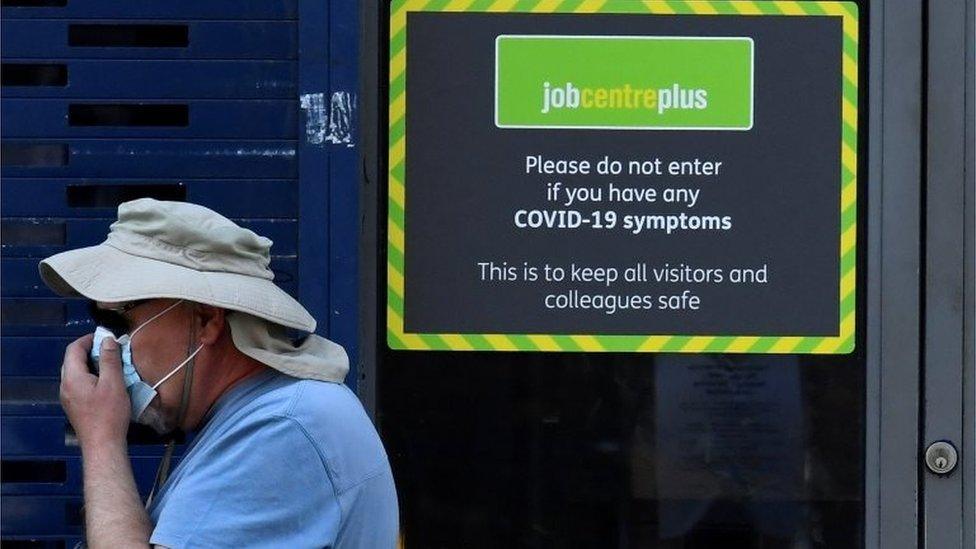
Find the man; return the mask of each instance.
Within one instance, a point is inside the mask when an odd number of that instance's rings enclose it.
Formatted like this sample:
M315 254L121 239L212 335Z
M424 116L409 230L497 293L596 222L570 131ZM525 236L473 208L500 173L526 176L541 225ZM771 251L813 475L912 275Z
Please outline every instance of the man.
M271 281L270 241L205 208L191 204L143 199L122 204L105 243L58 254L40 262L42 280L59 295L87 297L100 329L73 342L66 350L61 376L61 402L78 438L83 458L86 537L90 547L134 547L152 545L170 547L395 547L398 526L396 496L388 460L375 430L354 394L342 382L349 366L343 348L313 333L297 346L285 335L288 329L312 332L316 323L307 311ZM163 434L178 429L195 433L181 462L168 477L169 451L164 457L147 509L142 506L127 455L126 434L129 420L147 424Z

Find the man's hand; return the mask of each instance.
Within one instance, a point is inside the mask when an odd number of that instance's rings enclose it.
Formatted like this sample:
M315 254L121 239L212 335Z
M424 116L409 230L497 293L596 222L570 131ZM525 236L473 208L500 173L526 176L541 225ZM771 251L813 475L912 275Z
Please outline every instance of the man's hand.
M125 440L130 414L130 404L122 376L120 351L117 343L109 337L104 340L100 349L99 376L89 373L87 362L94 336L90 334L75 341L67 347L61 373L60 397L62 405L78 437L83 457L86 535L88 546L92 548L113 547L147 547L152 530L152 525L140 499L126 452Z
M89 334L74 341L66 349L61 372L60 401L83 449L87 446L124 445L130 416L130 404L122 376L120 351L117 343L109 337L104 340L100 349L99 376L94 375L89 372L87 363L94 335Z

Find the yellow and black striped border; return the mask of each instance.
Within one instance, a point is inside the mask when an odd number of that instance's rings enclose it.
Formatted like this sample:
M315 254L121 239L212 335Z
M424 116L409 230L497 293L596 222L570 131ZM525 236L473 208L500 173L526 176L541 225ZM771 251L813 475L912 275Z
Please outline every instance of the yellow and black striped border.
M502 0L394 0L391 7L389 69L389 146L387 296L387 343L393 349L428 350L562 351L583 352L673 352L838 354L852 352L855 344L855 318L858 77L858 8L854 2L814 1L598 0L553 0L531 1ZM841 175L840 298L839 335L834 337L703 336L656 335L638 336L511 334L425 334L405 333L403 321L404 301L405 211L406 15L418 11L454 12L615 13L684 14L715 16L828 16L841 18L843 27Z

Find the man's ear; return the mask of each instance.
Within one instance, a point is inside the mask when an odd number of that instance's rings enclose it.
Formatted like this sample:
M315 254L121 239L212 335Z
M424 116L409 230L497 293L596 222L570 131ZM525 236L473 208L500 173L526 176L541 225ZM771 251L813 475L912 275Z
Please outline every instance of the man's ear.
M209 305L201 304L196 304L195 319L197 326L197 336L200 343L207 345L211 345L218 341L225 330L226 323L225 318L225 310L221 308Z

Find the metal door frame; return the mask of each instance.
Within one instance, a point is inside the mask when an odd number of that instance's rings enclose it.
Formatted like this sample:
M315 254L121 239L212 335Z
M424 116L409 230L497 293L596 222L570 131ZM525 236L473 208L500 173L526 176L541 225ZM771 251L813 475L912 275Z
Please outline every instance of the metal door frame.
M875 1L871 2L869 82L870 105L869 142L868 318L866 380L865 511L865 547L893 548L914 547L917 541L918 493L919 347L920 324L919 309L920 212L919 208L921 163L922 15L920 0Z
M925 28L924 164L922 206L924 236L922 252L923 269L921 393L923 400L920 413L920 457L931 442L951 440L963 458L954 471L945 477L930 473L925 465L920 465L921 504L919 546L930 548L976 546L973 534L973 410L973 238L973 155L972 87L973 83L973 0L941 0L927 2Z

